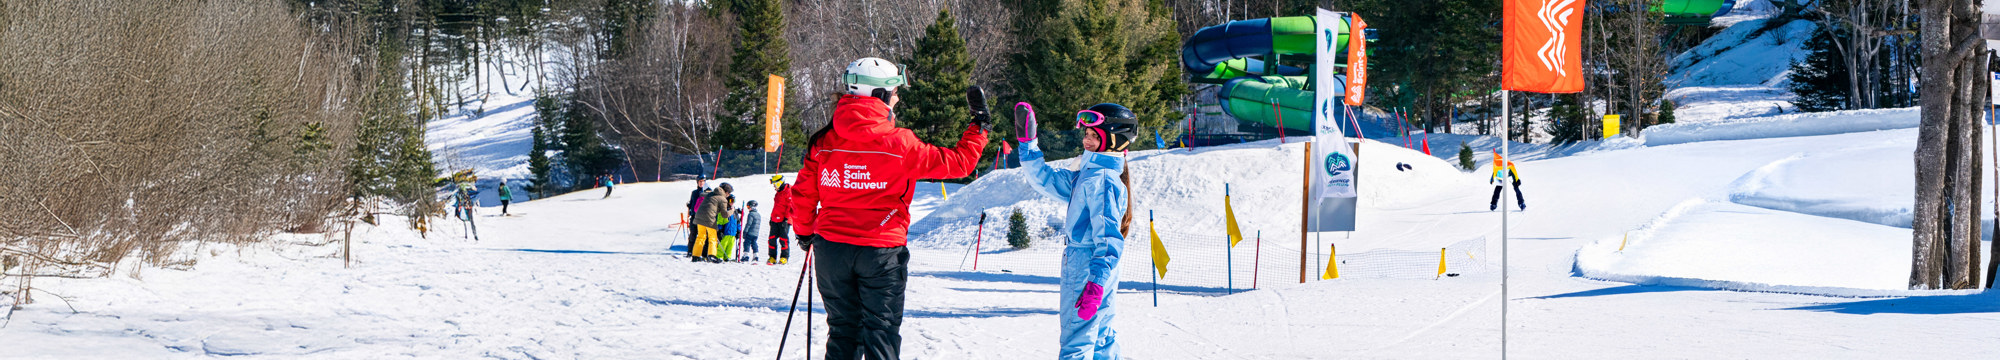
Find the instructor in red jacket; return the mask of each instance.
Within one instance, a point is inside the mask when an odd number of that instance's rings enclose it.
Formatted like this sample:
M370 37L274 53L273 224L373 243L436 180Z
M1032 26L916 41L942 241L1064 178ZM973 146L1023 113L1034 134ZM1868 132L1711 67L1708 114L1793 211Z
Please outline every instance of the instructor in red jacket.
M905 247L915 180L967 177L975 168L985 144L989 119L982 93L976 86L967 90L973 118L954 147L946 148L923 143L909 130L895 127L892 109L897 102L896 89L906 81L901 68L885 60L871 57L858 60L848 66L843 80L849 91L839 99L830 124L812 136L808 155L792 189L790 219L803 247L814 256L814 269L828 315L829 334L826 359L899 359L900 337L909 254Z

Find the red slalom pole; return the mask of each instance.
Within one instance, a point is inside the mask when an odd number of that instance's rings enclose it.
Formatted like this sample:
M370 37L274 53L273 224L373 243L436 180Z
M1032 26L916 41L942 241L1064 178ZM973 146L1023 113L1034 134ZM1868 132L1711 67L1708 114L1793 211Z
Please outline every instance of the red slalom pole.
M978 225L978 229L975 235L974 259L973 264L973 270L977 271L978 260L980 245L983 239L983 223L986 218L986 214L982 212Z

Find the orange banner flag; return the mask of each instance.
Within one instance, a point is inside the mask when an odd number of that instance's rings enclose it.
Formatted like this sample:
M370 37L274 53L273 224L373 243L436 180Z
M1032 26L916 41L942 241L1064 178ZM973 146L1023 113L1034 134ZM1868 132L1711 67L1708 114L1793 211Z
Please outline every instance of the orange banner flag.
M1502 86L1505 90L1547 93L1572 93L1582 91L1585 85L1580 56L1580 42L1584 0L1504 0L1503 40L1502 49L1503 63Z
M764 152L777 152L783 142L780 122L784 108L785 92L785 78L771 73L767 79L767 95L765 111L765 139Z
M1352 21L1349 32L1348 49L1349 47L1348 82L1344 103L1351 106L1361 106L1365 104L1366 85L1368 81L1367 67L1366 37L1365 33L1366 24L1358 14L1350 13Z

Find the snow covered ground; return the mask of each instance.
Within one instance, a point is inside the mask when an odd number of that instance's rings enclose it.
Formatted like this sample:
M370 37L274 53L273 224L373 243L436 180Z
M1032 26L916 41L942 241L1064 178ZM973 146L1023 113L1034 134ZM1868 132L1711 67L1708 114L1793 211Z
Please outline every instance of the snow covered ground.
M1502 297L1500 214L1488 209L1491 137L1433 134L1431 157L1380 137L1360 145L1361 231L1314 236L1302 245L1296 232L1302 144L1275 140L1210 148L1132 152L1135 209L1150 212L1174 259L1155 299L1141 235L1128 240L1116 325L1126 357L1137 359L1320 359L1491 358L1500 353L1501 303L1507 303L1509 354L1526 358L1976 358L1998 352L2000 293L1903 290L1908 267L1914 110L1906 109L1787 115L1780 66L1810 29L1794 23L1759 31L1763 17L1744 16L1693 56L1676 59L1672 97L1683 102L1680 124L1654 127L1642 138L1565 145L1513 144L1529 209L1512 213L1506 235L1509 291ZM185 270L131 268L106 279L39 279L38 302L16 312L0 333L0 359L164 359L225 357L268 359L763 359L775 356L803 259L783 265L688 263L680 221L691 182L621 184L606 198L601 188L515 204L503 218L495 207L481 208L477 242L455 221L440 221L432 233L417 235L400 217L354 230L355 266L343 268L335 234L287 235L276 242L245 248L203 246L199 263ZM920 183L913 201L912 266L903 348L911 359L1009 359L1053 357L1055 351L1058 232L1062 204L1036 195L1015 170L1001 170L967 185ZM489 179L523 175L532 96L499 92L465 112L431 123L430 139L441 160L470 166ZM1316 276L1325 244L1339 245L1343 273L1365 273L1364 253L1410 252L1419 266L1467 239L1485 239L1484 252L1452 277L1346 277L1329 281L1293 282L1303 252ZM802 310L781 359L822 353L825 327L822 308L807 322ZM1004 216L1017 208L1027 216L1036 245L1021 251L1005 246ZM1261 236L1225 251L1221 199L1226 190L1244 229ZM769 204L768 174L729 179L739 198ZM1454 164L1459 141L1474 147L1476 169L1461 172ZM978 271L965 262L978 243Z
M48 297L22 310L0 334L17 358L191 358L233 355L255 358L647 358L742 359L773 357L800 265L692 264L679 256L684 237L669 226L681 215L689 183L622 184L609 199L592 190L516 205L510 218L482 209L479 242L468 240L453 223L421 239L393 219L384 226L357 229L357 266L343 270L332 246L281 245L217 250L190 271L147 270L142 279L44 280L37 285L70 298L70 304ZM2000 350L2000 345L1946 339L1988 336L2000 325L2000 297L1968 292L1895 290L1907 263L1907 228L1729 202L1734 198L1785 198L1784 188L1824 189L1816 199L1884 203L1854 189L1908 187L1872 177L1837 176L1839 165L1812 165L1815 158L1887 164L1914 141L1914 129L1828 135L1703 142L1591 152L1520 163L1529 209L1511 218L1510 352L1536 358L1932 358L1961 358ZM1128 356L1143 359L1222 358L1479 358L1497 354L1500 304L1497 265L1442 279L1346 279L1295 284L1284 260L1265 259L1262 289L1226 296L1203 289L1163 289L1154 308L1145 278L1130 276L1115 300L1123 307L1117 324ZM1046 212L1059 205L1023 193L1017 177L1004 170L952 192L949 202L918 193L935 210L918 222L930 228L916 236L905 347L908 358L1037 359L1053 355L1056 271L1051 267L963 270L964 225L951 219L1013 207ZM1133 153L1140 205L1181 231L1219 233L1214 213L1221 183L1228 182L1245 228L1267 231L1266 251L1293 247L1283 228L1293 227L1298 144L1263 142L1194 151ZM1498 254L1499 215L1484 208L1489 194L1481 173L1450 170L1441 161L1372 142L1362 149L1365 200L1361 231L1335 241L1344 249L1434 249L1441 243L1490 235L1489 254ZM1054 256L1045 251L1009 251L987 242L983 267L999 267ZM757 176L731 179L742 197L766 202L771 190ZM1197 263L1170 269L1169 278L1212 270ZM1601 251L1634 230L1641 232L1622 252ZM1391 160L1410 161L1418 173L1379 169ZM1144 260L1126 261L1125 272L1144 273ZM823 340L823 314L815 314L815 334ZM795 341L786 357L804 356Z

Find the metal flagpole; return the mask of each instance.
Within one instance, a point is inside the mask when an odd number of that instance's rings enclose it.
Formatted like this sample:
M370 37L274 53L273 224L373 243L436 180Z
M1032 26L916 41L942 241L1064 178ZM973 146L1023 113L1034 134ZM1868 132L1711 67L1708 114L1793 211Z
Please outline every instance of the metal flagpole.
M1502 310L1501 319L1501 351L1502 359L1506 359L1507 351L1507 318L1509 297L1508 296L1508 215L1510 211L1507 194L1503 190L1501 194L1502 234L1502 273L1501 306ZM1508 135L1510 134L1509 125L1511 118L1511 106L1510 91L1501 90L1503 97L1503 118L1501 122L1501 158L1503 162L1510 156ZM1497 163L1493 166L1499 167L1504 165ZM1495 171L1505 171L1496 167ZM1502 188L1505 189L1504 182Z

